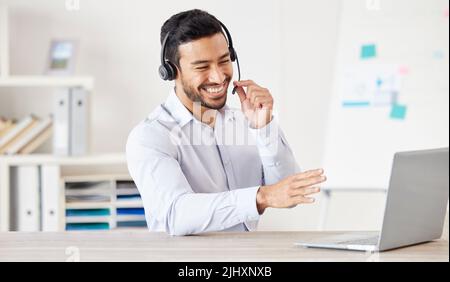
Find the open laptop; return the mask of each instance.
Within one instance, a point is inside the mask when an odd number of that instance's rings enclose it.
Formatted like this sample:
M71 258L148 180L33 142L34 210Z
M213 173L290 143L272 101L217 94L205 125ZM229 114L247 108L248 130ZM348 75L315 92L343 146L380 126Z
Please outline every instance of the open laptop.
M449 194L449 152L448 148L437 149L405 152L396 153L394 157L381 232L355 233L324 237L317 241L295 243L295 245L307 247L340 249L366 251L382 251L425 242L440 238L442 234Z

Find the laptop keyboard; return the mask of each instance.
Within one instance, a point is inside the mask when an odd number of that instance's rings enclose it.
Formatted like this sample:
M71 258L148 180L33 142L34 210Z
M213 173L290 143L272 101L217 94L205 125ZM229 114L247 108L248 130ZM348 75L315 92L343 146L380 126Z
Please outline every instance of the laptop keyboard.
M350 240L346 241L342 241L338 242L338 244L351 245L377 245L379 240L379 236L376 236L367 238Z

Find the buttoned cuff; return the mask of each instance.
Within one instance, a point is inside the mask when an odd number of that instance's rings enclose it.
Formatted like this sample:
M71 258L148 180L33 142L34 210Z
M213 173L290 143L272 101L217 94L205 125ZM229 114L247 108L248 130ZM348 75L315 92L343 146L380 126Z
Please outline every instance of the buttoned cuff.
M259 129L250 128L250 133L254 136L259 153L262 159L267 161L271 163L275 162L278 151L280 145L279 138L280 140L279 128L278 123L275 117L273 117L272 121L264 127Z
M257 193L260 186L255 186L255 187L233 190L235 194L236 204L237 211L240 216L241 214L241 222L259 220L260 216L257 209L256 198Z

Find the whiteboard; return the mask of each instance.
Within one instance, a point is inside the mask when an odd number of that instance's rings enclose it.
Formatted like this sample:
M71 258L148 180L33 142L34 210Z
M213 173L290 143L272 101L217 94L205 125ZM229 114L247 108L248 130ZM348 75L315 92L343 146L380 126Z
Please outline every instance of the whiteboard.
M323 164L328 178L327 186L349 188L387 188L394 153L400 151L447 147L449 142L449 37L448 1L444 0L343 0L340 21L334 80L328 120Z

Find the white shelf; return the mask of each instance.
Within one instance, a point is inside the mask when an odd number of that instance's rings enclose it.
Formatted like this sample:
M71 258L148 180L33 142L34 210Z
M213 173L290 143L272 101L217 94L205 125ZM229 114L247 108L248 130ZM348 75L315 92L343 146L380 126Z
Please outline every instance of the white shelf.
M111 219L111 216L66 216L66 223L109 223Z
M143 207L143 203L142 200L132 200L126 201L128 200L117 200L115 203L115 207L118 208L141 208Z
M93 77L87 76L47 76L43 75L29 76L21 76L11 75L10 70L10 55L9 48L10 50L9 41L10 37L9 30L9 19L8 6L0 4L0 87L80 87L84 88L90 92L93 89L94 81Z
M143 215L118 215L116 216L117 222L139 221L145 221L145 216Z
M96 209L113 208L111 202L69 202L65 204L65 208L68 209Z
M92 90L94 83L94 79L91 77L69 77L49 76L0 76L0 87L80 87L84 88L88 90Z
M20 155L4 156L0 156L0 162L9 165L30 165L37 164L48 165L52 164L57 165L99 165L122 164L126 164L126 157L124 153L113 153L111 154L90 155L82 156L57 156L49 154L40 154Z
M132 177L126 174L93 174L91 175L78 175L64 176L62 177L63 181L67 183L86 182L97 182L118 181L132 181Z

